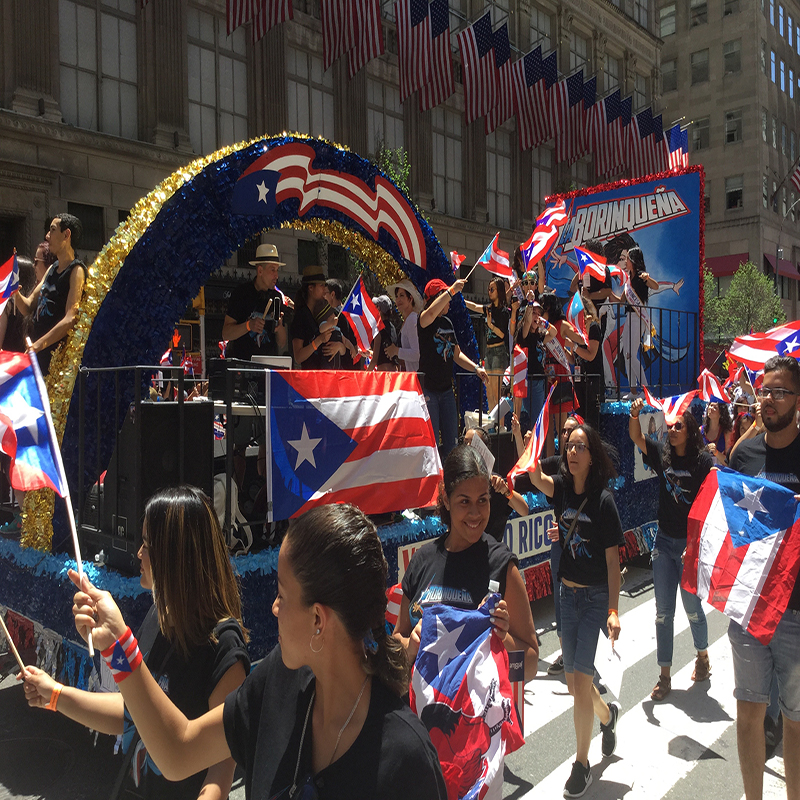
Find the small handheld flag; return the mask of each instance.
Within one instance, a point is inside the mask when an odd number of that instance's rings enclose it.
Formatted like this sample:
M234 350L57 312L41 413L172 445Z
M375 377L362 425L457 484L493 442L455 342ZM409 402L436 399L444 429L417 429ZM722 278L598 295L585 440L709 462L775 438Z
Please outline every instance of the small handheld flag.
M487 271L504 278L511 278L513 274L512 268L509 263L509 254L499 249L498 245L499 233L497 233L490 244L478 260L475 265L482 265Z
M571 300L567 312L567 320L581 335L585 345L588 345L588 334L586 326L585 313L585 309L580 291L576 291Z
M356 337L359 350L366 352L377 334L384 326L380 313L372 301L363 282L363 278L360 275L355 285L343 307L342 312L349 322Z
M583 277L585 272L588 270L590 276L602 282L606 281L606 268L607 264L606 260L603 256L592 253L576 246L574 249L578 263L580 276Z
M456 250L450 252L450 256L451 264L454 274L456 274L461 265L467 257L459 254Z
M727 403L728 399L725 391L718 377L712 373L708 369L704 369L698 378L698 384L700 388L700 398L706 402L720 402Z
M17 254L15 249L13 255L0 268L0 315L3 311L8 301L19 288L19 271Z
M547 207L537 219L535 227L530 237L521 247L521 253L525 266L525 270L529 269L545 256L556 241L559 235L559 230L566 222L568 217L564 200L562 198L555 206Z
M655 398L651 395L647 387L644 387L644 392L647 404L654 408L661 410L664 414L666 423L671 424L679 418L691 404L697 394L697 390L661 399Z
M554 384L550 391L533 429L532 436L519 460L508 474L507 481L509 488L512 492L517 477L532 469L535 469L539 462L544 443L547 437L549 422L549 405L550 399L557 384Z

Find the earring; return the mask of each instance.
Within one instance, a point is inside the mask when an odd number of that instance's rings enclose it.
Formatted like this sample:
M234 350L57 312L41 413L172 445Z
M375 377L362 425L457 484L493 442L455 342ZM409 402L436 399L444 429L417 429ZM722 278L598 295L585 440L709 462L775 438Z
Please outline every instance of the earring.
M318 628L315 634L311 636L310 644L310 648L313 653L317 654L321 652L324 646L324 640L321 641L321 646L318 650L313 648L313 639L320 634L320 629Z

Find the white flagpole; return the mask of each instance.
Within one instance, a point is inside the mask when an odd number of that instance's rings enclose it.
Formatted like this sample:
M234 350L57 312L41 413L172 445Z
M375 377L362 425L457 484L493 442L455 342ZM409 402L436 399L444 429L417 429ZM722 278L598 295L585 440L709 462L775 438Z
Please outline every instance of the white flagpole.
M30 338L26 338L28 352L35 376L47 423L49 435L60 479L66 491L62 496L65 501L72 535L78 575L81 583L84 575L80 547L72 505L61 454L50 410L49 398L35 352L32 349L32 343ZM94 650L91 631L88 631L88 648L90 657L94 657Z

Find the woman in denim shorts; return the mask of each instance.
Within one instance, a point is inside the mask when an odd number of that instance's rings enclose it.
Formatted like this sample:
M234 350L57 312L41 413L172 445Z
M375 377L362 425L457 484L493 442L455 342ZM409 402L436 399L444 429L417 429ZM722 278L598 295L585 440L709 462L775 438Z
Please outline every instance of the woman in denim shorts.
M601 722L603 757L611 756L616 748L616 729L619 707L616 703L605 704L593 682L595 652L600 631L606 630L613 642L619 635L618 603L620 584L619 546L624 544L621 524L609 483L616 473L609 453L613 451L590 426L583 424L574 429L564 450L558 474L552 477L543 474L539 465L530 473L533 484L552 500L559 523L549 533L554 542L557 536L562 548L559 571L563 657L568 689L574 698L574 721L577 743L577 757L564 790L564 798L582 797L592 780L588 756L595 714Z

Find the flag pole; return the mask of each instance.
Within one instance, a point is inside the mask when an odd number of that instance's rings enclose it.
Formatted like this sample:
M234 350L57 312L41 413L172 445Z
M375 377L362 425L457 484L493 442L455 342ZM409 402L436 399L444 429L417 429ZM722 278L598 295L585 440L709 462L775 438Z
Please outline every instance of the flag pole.
M61 496L65 501L73 542L78 575L81 583L84 575L80 548L73 508L71 502L69 487L66 480L62 457L51 414L49 398L36 355L32 348L31 338L26 337L27 350L33 369L41 399L57 469L62 483L65 488L65 493ZM90 658L95 656L91 631L87 631L87 641Z
M469 273L467 275L463 280L467 281L479 264L481 262L476 262L473 266Z
M13 654L20 668L23 675L27 674L26 668L16 647L3 619L2 615L0 615L0 625L7 640L11 648Z

